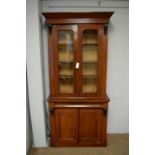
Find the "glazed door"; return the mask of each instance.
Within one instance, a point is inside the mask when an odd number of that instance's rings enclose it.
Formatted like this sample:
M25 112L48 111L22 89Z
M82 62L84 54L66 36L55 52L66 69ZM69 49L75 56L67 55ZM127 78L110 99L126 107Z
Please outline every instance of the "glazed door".
M106 49L104 49L104 38L103 25L97 24L80 24L78 25L58 25L53 28L53 43L54 47L53 47L55 62L55 86L56 96L64 96L68 97L75 96L100 96L103 92L102 90L105 86L106 61L106 57L105 53Z
M56 84L55 82L56 89L55 87L56 92L56 96L77 96L77 85L76 81L77 77L77 74L75 69L76 61L77 55L76 57L77 51L77 25L58 25L53 28L54 44L55 50L54 48L55 56L55 70L56 70L55 74Z
M79 26L79 36L80 58L81 62L80 63L81 67L80 72L80 77L81 81L80 86L80 96L98 96L100 92L100 78L101 80L100 73L100 59L101 61L100 52L101 52L100 47L101 45L99 44L101 39L100 36L100 34L101 26L96 24L83 24Z

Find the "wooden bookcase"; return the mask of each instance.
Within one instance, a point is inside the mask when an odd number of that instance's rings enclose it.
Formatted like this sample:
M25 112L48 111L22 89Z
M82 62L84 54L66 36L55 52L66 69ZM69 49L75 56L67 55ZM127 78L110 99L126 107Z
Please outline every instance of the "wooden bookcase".
M49 65L50 94L48 99L50 115L51 137L51 146L106 146L107 144L106 132L107 126L107 112L109 99L106 93L106 80L107 58L107 32L108 24L113 12L100 12L96 13L42 13L46 19L46 23L48 26Z

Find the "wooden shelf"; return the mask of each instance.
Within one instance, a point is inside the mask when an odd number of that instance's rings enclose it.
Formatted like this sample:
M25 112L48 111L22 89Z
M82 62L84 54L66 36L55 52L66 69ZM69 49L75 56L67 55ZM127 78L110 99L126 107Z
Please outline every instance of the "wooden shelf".
M72 84L68 85L70 84L61 84L60 87L60 92L63 93L72 93L73 91L73 85Z
M98 91L97 90L96 84L92 84L86 85L84 83L83 88L83 92L86 93L90 93Z
M97 63L97 60L85 60L81 63ZM73 63L73 61L60 60L59 59L59 63Z
M59 76L73 76L73 70L65 69L61 69L59 72Z
M67 43L63 42L61 43L62 42L58 43L58 45L63 46L69 45L72 46L74 44L72 43Z
M93 79L98 77L95 75L83 75L83 78L89 78L89 79L93 78Z
M86 46L84 45L91 45L89 46L94 45L92 46L96 45L97 47L98 43L96 42L91 42L93 43L89 42L91 43L87 42L83 42L82 45Z
M67 79L70 78L68 79L73 79L73 76L69 75L62 75L58 77L61 79Z
M84 60L83 63L97 63L97 60L92 61L94 60Z
M68 60L70 61L64 60L59 60L58 64L59 63L73 63L73 60Z
M98 77L95 75L84 75L81 77L86 78L92 79L91 78L93 79ZM73 75L61 75L58 77L64 79L69 78L73 78Z

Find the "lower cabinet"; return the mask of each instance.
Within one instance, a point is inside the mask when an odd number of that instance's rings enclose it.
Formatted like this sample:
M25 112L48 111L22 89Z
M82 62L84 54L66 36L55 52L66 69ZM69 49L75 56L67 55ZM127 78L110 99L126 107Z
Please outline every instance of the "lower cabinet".
M51 127L52 137L54 140L52 141L52 145L55 146L105 146L106 144L106 116L103 111L102 109L81 108L58 108L51 112Z

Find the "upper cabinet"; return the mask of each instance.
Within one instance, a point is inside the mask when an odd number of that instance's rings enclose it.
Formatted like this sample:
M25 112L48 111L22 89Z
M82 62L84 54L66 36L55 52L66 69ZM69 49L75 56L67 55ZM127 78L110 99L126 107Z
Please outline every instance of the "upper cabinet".
M106 72L107 50L107 28L110 16L114 13L110 12L107 12L105 13L44 13L43 14L46 18L46 22L49 27L49 57L50 79L50 96L52 97L56 96L60 97L71 96L106 96L105 88L106 90Z

